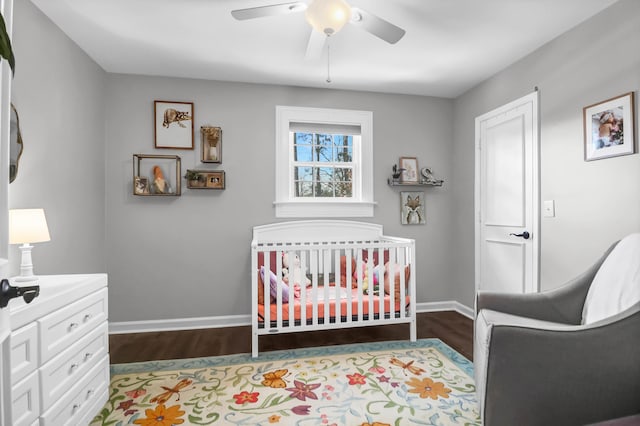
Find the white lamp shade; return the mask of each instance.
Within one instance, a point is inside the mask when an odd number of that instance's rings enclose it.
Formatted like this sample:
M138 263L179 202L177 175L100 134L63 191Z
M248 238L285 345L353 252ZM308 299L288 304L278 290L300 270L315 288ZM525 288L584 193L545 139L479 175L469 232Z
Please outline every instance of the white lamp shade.
M306 18L309 23L315 30L328 35L332 35L338 32L351 18L351 7L343 0L313 0L306 10Z
M50 241L50 236L45 216L44 209L13 209L9 211L9 244L23 244Z

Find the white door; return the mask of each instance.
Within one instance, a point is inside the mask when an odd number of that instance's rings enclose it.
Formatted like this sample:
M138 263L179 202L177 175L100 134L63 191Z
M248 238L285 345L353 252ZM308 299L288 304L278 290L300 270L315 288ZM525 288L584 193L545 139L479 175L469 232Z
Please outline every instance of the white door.
M475 188L476 222L475 240L476 244L475 269L476 290L522 293L538 291L539 243L538 120L538 91L476 118L476 178Z
M9 168L10 100L11 72L6 60L2 60L0 71L0 279L9 278L8 255L8 192ZM9 368L8 355L8 338L10 331L8 308L0 309L0 426L6 426L10 425L11 416ZM5 21L8 34L11 35L12 11L13 0L2 0L1 11Z

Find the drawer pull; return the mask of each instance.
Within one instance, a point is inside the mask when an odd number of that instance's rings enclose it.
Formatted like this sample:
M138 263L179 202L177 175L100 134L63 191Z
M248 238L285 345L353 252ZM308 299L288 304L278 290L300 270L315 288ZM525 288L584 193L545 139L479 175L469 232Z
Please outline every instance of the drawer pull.
M69 369L69 373L71 374L75 371L74 370L78 368L78 364L75 363L71 365Z
M82 404L81 403L77 403L73 405L72 410L72 414L75 414L77 410L79 410L80 409Z
M91 389L89 390L88 390L86 394L86 398L84 399L88 399L93 395L94 391L94 390Z
M79 326L79 324L74 322L72 324L71 322L68 328L69 331L72 331Z
M85 322L85 323L89 321L91 319L92 315L90 314L86 314L84 317L83 322Z
M93 356L92 353L85 353L84 360L84 362L88 361Z

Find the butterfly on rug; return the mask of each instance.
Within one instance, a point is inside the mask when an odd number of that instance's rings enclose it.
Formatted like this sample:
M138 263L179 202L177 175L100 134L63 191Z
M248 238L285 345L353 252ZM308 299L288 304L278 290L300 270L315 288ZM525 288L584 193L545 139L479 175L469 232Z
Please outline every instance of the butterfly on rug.
M91 424L106 426L140 425L147 426L200 425L267 425L272 424L305 426L318 425L338 426L433 425L480 425L471 362L437 339L425 339L415 342L387 342L262 353L257 360L244 355L113 365L109 401Z

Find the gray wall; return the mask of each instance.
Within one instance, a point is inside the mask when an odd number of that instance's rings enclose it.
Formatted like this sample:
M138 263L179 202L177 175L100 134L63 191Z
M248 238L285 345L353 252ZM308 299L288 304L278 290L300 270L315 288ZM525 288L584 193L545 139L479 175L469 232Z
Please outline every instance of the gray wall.
M44 208L52 241L33 245L33 259L35 274L52 274L98 272L106 272L105 249L105 204L104 200L105 172L104 151L105 147L104 88L106 73L81 50L29 1L15 1L13 42L16 59L16 72L13 82L12 100L18 111L24 147L17 178L9 187L9 208ZM19 273L20 253L16 246L12 246L10 252L10 265L12 274Z
M540 88L541 200L556 200L556 218L541 218L541 289L555 288L586 268L615 240L629 233L640 231L640 158L638 154L590 162L584 162L583 121L583 107L632 91L636 93L636 105L640 80L640 1L623 0L556 39L456 99L454 103L455 120L453 157L455 161L453 170L454 228L454 251L460 266L454 270L452 286L453 298L469 306L473 305L474 283L474 248L469 237L474 231L474 118L484 113L533 91L534 85Z
M108 75L106 99L107 251L112 321L124 321L250 314L250 243L252 226L276 221L273 204L275 193L274 153L275 105L286 105L354 109L373 111L374 123L375 217L359 219L383 224L387 234L416 238L418 258L418 300L422 302L451 300L448 284L451 280L449 234L452 226L449 178L452 164L451 145L453 134L452 101L448 99L262 85L124 75ZM208 167L199 161L199 151L154 150L153 100L194 101L195 129L205 124L223 127L223 164L216 168L226 171L226 191L183 189L182 197L135 197L131 192L132 154L176 154L182 158L182 169ZM400 190L388 187L385 180L400 156L417 156L421 166L429 166L446 181L443 188L426 188L427 224L422 226L400 226ZM197 148L201 138L196 131Z
M34 248L35 273L109 272L111 321L166 319L249 313L249 244L252 226L275 221L273 205L275 104L373 110L376 217L364 219L383 224L387 233L417 239L419 302L454 300L473 306L473 239L474 117L528 93L536 86L540 87L542 199L556 199L556 218L542 218L542 287L552 288L582 270L614 239L640 228L639 154L587 163L583 162L582 107L640 88L640 1L624 0L555 40L455 100L424 97L106 74L28 1L15 2L14 42L18 59L13 98L20 114L25 150L18 177L10 187L10 207L45 207L53 239ZM175 153L183 157L182 169L200 167L197 151L162 151L153 149L153 100L182 100L195 102L195 128L207 123L224 128L222 168L228 173L226 191L185 190L180 198L131 196L133 153ZM387 173L400 156L417 156L421 166L430 166L445 182L445 187L426 189L427 226L400 226L398 190L386 186ZM15 273L20 255L12 246L12 268Z

